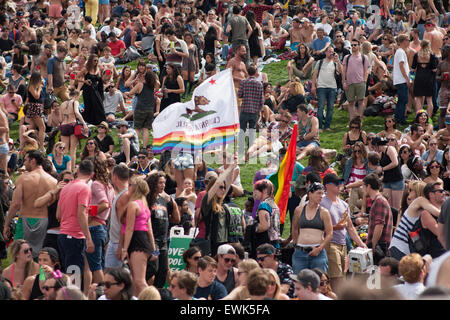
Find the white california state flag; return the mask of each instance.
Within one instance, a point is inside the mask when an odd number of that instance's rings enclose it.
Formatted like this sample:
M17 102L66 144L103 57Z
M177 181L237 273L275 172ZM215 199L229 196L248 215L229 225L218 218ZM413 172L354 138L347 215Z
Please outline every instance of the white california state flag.
M237 101L232 78L231 69L227 69L207 79L194 89L193 95L190 101L183 103L175 103L169 106L160 113L153 121L153 152L159 153L166 150L181 149L196 151L209 149L234 141L235 135L239 130L239 123Z

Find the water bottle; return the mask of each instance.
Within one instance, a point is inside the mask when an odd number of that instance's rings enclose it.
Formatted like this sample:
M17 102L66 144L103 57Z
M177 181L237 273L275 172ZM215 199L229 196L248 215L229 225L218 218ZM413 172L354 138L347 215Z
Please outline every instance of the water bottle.
M164 98L168 98L168 94L166 90L168 89L166 88L168 87L164 86Z

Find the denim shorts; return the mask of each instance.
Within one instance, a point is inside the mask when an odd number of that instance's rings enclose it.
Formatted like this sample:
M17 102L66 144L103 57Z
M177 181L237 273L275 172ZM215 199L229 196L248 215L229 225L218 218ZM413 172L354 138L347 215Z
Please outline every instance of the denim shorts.
M173 163L174 164L174 168L177 170L183 171L187 169L194 168L194 164L193 157L191 154L187 153L182 153L180 152L175 159Z
M383 188L386 189L390 189L394 191L397 191L404 190L405 185L404 180L399 180L401 181L393 182L383 182Z
M303 251L298 248L296 248L294 253L292 257L292 265L294 274L298 274L301 270L305 269L309 269L318 268L322 270L326 273L328 270L328 260L326 250L324 249L320 252L318 256L314 257Z
M1 145L0 146L0 154L8 155L9 153L9 147L8 143L6 143Z
M102 5L106 5L110 4L110 0L99 0L99 4Z
M110 268L121 267L123 266L123 262L121 260L117 259L116 254L118 246L118 243L115 243L109 242L108 245L106 252L105 259L105 268Z
M107 232L105 226L101 225L96 226L90 226L89 229L91 236L93 242L96 250L92 253L86 253L86 257L89 265L90 270L93 271L103 270L105 266L104 253L104 247L106 243L107 236Z
M297 147L302 148L307 146L311 144L312 144L316 147L320 147L320 143L316 142L318 141L311 140L307 141L305 140L303 141L298 141L297 143Z

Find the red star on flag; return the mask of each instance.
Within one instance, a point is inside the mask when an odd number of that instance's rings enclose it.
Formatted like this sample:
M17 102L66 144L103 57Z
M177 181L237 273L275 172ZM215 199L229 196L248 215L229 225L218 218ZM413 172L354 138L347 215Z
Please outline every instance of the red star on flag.
M208 82L212 85L216 84L216 80L212 79Z

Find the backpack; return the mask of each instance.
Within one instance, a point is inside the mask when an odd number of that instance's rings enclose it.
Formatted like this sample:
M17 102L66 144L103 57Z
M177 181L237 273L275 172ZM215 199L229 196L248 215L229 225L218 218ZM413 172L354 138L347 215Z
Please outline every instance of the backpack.
M341 89L343 88L342 83L342 76L337 70L337 65L334 61L335 72L334 70L334 76L336 81L337 89ZM322 65L325 58L319 61L318 71L317 78L317 82L319 77Z
M137 49L132 46L129 46L124 53L121 63L127 63L135 60L141 57Z
M433 234L428 229L424 229L421 222L420 217L415 223L410 232L408 239L410 251L412 253L417 253L423 256L431 251L431 243Z

